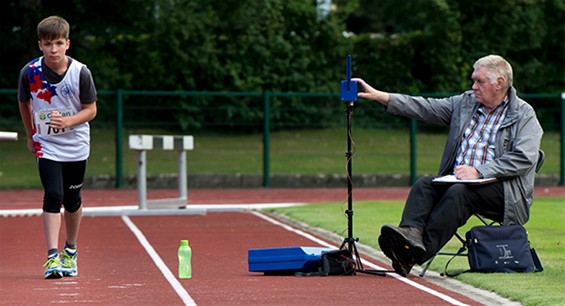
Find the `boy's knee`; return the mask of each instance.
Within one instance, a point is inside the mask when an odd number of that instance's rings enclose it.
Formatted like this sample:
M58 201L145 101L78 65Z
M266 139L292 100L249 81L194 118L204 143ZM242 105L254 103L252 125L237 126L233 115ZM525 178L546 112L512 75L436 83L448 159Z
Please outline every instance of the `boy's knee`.
M61 204L63 201L63 196L60 192L53 190L46 190L44 195L43 204L43 210L44 212L55 213L59 213L61 208Z
M65 195L65 198L63 204L65 208L66 212L73 213L79 210L81 206L82 202L81 196L79 190L70 190L72 191L68 191Z
M81 205L81 199L78 199L78 201L74 201L71 203L64 203L65 210L70 213L74 213L80 209Z

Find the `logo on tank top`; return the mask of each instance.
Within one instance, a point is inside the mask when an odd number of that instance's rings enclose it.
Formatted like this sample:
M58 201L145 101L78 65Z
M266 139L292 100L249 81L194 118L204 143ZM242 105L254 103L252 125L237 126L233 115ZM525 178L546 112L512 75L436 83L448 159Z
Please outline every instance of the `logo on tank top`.
M66 98L67 98L71 97L74 93L72 86L68 84L64 84L60 90L61 95Z

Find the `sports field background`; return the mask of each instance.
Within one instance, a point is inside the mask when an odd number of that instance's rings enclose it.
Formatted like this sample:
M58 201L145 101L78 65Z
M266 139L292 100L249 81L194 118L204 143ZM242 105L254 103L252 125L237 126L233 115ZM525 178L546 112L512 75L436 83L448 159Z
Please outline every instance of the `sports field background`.
M247 210L286 202L291 199L307 202L334 199L341 196L335 189L303 190L299 192L288 190L247 189L195 190L186 209L173 209L164 214L128 215L123 206L135 201L135 190L85 190L83 196L89 207L85 208L79 248L80 255L78 277L46 282L42 277L43 247L41 228L40 211L34 210L36 199L41 198L41 190L10 191L0 190L0 197L10 203L6 208L18 208L17 211L0 209L0 259L10 259L13 264L0 266L0 291L6 304L70 303L109 304L159 304L176 305L197 303L201 305L298 304L362 304L369 297L386 304L397 302L412 304L416 302L437 305L457 304L479 305L475 301L464 295L415 277L408 279L374 276L306 278L291 276L265 276L261 273L250 273L247 268L247 250L253 248L300 246L338 247L339 242L327 240L323 235L312 235L285 223L274 220L262 213ZM178 281L174 275L176 267L176 252L180 239L189 239L193 250L193 279ZM376 261L372 254L364 257L367 267L383 269L383 263ZM175 190L158 190L150 195L158 198L173 194ZM26 253L17 251L21 241L26 241ZM375 190L367 190L366 196L373 197ZM16 226L26 230L12 231ZM376 287L384 289L375 292ZM102 261L104 269L99 268Z
M333 225L341 231L347 227L342 213L347 188L303 189L261 189L190 189L187 211L206 206L210 210L206 215L166 216L130 216L131 221L148 240L169 270L174 271L176 264L175 254L179 239L191 239L194 253L193 279L182 282L182 286L198 304L271 304L275 303L292 304L344 303L363 304L369 299L385 304L427 304L510 305L508 301L462 286L450 289L440 288L453 282L429 272L424 280L413 274L405 281L392 277L376 277L362 274L354 277L305 278L287 277L265 277L260 274L247 272L247 249L252 248L295 246L314 246L312 240L306 240L292 229L295 225L286 221L282 225L273 226L245 210L254 208L250 203L265 203L255 207L275 203L329 203L311 206L314 212L325 206L334 216ZM2 205L1 213L11 217L0 217L0 257L15 264L1 266L0 288L4 301L14 305L18 301L29 304L41 302L74 303L83 302L111 304L116 303L138 304L143 303L179 303L166 280L137 241L119 216L86 216L81 237L81 272L78 278L65 279L61 282L46 282L42 277L42 268L44 243L41 233L40 211L25 213L4 210L35 208L43 193L37 189L23 190L0 190ZM392 187L388 188L359 188L354 191L356 218L355 234L361 237L361 244L370 244L374 237L375 223L395 221L409 188ZM83 196L91 212L117 212L113 209L136 203L136 190L116 190L85 189ZM506 279L501 286L506 286L511 279L525 280L527 284L540 284L540 278L556 277L555 286L542 286L557 297L544 296L546 304L559 304L562 281L550 261L546 261L546 272L535 274L491 276L495 279ZM363 247L360 255L381 267L370 264L367 268L380 269L388 267L387 260ZM556 187L537 188L535 193L541 197L549 195L565 198L565 189ZM149 193L152 198L172 197L177 191L159 189ZM530 302L524 301L526 305L539 305L540 295L530 289L525 293ZM115 253L128 255L109 261L102 270L98 266L101 259ZM438 299L429 289L447 294L447 299ZM563 235L558 229L549 241L558 241ZM308 232L327 240L326 235L310 228ZM537 236L532 238L536 247L545 248ZM559 211L545 211L555 219L559 219ZM24 240L28 248L21 254L18 248ZM366 214L371 206L378 209L377 213ZM331 239L333 246L339 245L342 239ZM468 297L479 297L482 302L472 301ZM548 253L541 251L542 261ZM319 213L315 213L316 218L325 218ZM557 263L562 254L557 250ZM536 217L545 218L543 214L536 213ZM322 226L312 219L315 227ZM35 294L28 294L31 287ZM13 231L16 226L23 230ZM390 206L384 202L397 203ZM371 221L366 225L362 219Z
M528 232L531 247L535 248L544 266L544 271L540 273L511 274L505 273L488 274L478 273L464 273L454 278L482 289L489 290L527 305L557 305L562 303L562 293L565 288L562 275L565 271L565 248L562 241L565 236L565 227L561 221L565 215L565 188L552 188L551 190L542 188L536 188L536 197L532 206L530 220L525 226ZM359 201L353 202L355 235L359 241L378 250L377 239L379 229L382 224L398 224L404 204L404 199L399 200ZM344 212L347 207L346 203L336 203L295 207L278 208L273 210L311 225L322 228L343 236L347 236L346 217ZM458 257L449 265L449 273L455 274L468 270L469 266L466 257ZM451 256L438 256L431 265L431 269L440 272L444 272L445 266ZM449 252L457 252L462 246L461 242L454 237L442 250ZM483 225L477 218L471 217L467 224L457 231L463 236L472 226ZM420 269L416 268L411 274L417 275Z
M273 132L271 136L271 156L270 167L272 176L285 176L289 179L276 181L272 178L273 187L339 187L345 184L346 165L345 152L346 138L341 128L318 130L300 130ZM203 188L261 187L263 166L261 134L227 135L194 133L195 149L187 152L189 176L201 175L189 180L189 186ZM355 145L352 163L354 175L360 175L356 182L358 187L410 186L410 142L408 130L389 130L356 128L352 131ZM0 142L0 188L40 188L33 155L26 150L25 140L21 137L17 142ZM93 123L92 138L92 151L87 170L87 187L110 188L115 187L115 143L113 130L97 128ZM147 173L152 179L148 184L162 188L171 188L176 184L177 162L177 153L169 151L152 151L147 154ZM420 174L436 174L446 134L418 134L416 170ZM546 160L539 174L537 183L543 185L554 185L558 183L560 162L559 134L549 132L544 135L542 147L546 153ZM122 163L126 188L135 188L135 176L137 169L136 152L128 149L126 139L122 145L124 156ZM127 129L124 134L132 133L162 134L168 132L161 130L135 130Z

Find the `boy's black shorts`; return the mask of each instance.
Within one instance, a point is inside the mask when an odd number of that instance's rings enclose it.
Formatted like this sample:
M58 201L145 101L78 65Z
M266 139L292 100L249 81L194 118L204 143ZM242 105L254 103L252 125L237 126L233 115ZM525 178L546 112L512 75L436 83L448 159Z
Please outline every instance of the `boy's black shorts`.
M43 211L51 213L60 213L61 205L64 205L66 211L72 213L76 212L81 206L81 198L80 191L82 187L86 168L87 161L67 162L58 162L43 158L38 158L38 166L40 178L44 189Z

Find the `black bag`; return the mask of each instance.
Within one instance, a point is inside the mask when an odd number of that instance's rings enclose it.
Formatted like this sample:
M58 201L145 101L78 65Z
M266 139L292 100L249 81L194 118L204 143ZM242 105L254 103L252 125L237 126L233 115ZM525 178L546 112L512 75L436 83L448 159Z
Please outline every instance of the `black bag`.
M328 275L351 275L355 273L355 261L350 251L346 249L342 249L340 250L330 251L322 253L321 259L322 267L321 265L322 271Z
M356 263L350 251L346 249L341 249L324 252L322 252L321 257L319 264L318 271L314 272L296 272L295 275L298 276L321 276L344 275L351 275L355 274Z
M525 272L544 271L541 263L534 249L530 247L526 230L522 225L510 225L506 226L476 226L466 233L466 244L468 248L468 260L470 267L470 271L479 272Z

